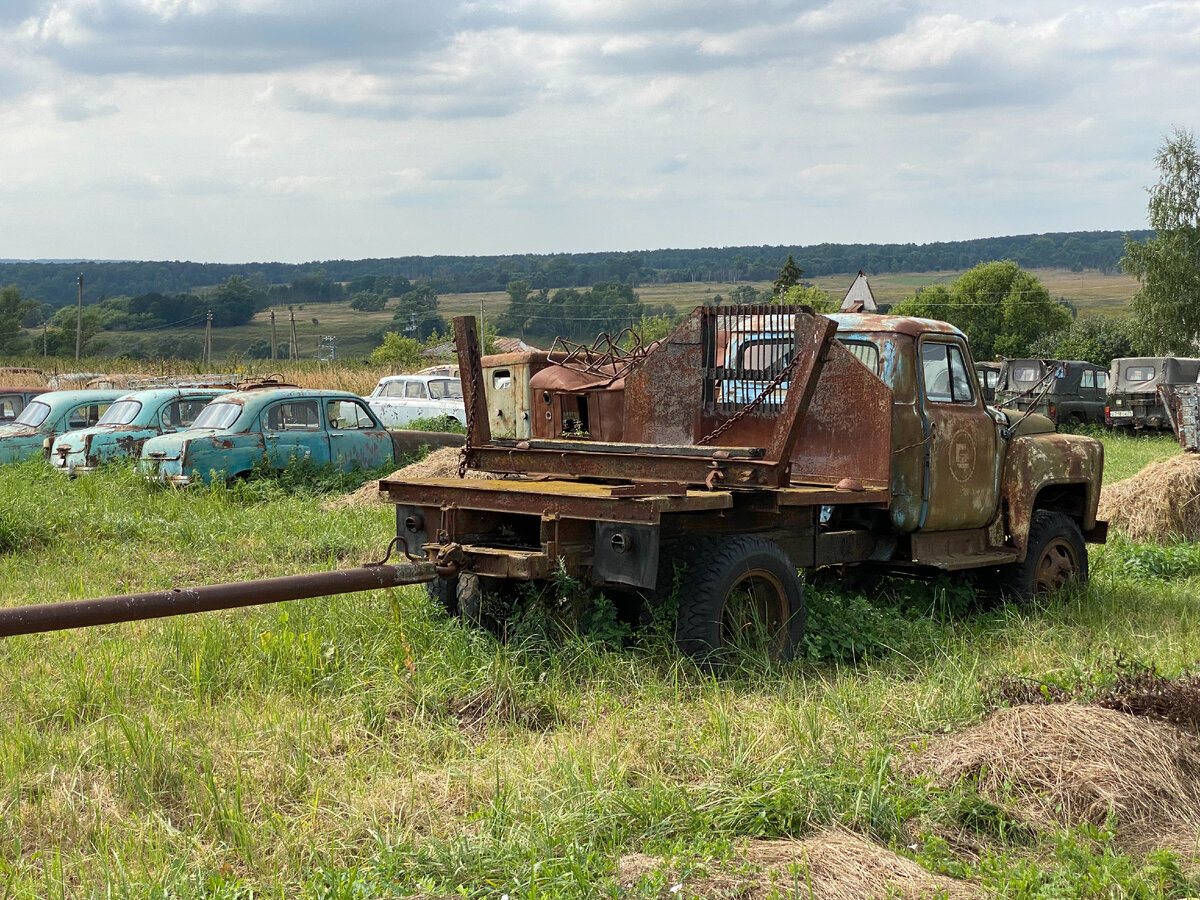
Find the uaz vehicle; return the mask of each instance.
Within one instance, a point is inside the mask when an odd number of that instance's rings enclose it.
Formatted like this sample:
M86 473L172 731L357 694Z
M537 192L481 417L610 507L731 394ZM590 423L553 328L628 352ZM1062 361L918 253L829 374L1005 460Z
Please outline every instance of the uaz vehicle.
M378 418L386 427L405 427L416 419L430 419L453 418L461 425L466 425L466 416L461 383L457 377L415 374L388 376L381 379L372 393L365 399Z
M1106 422L1115 427L1131 427L1135 429L1170 427L1170 422L1159 392L1160 386L1194 384L1200 375L1200 359L1168 357L1143 357L1139 358L1117 358L1112 360L1109 376L1108 403L1105 414Z
M105 410L126 392L115 390L63 390L44 393L32 399L13 422L0 425L0 463L15 462L47 453L54 438L65 432L95 425Z
M122 457L139 457L144 441L152 437L189 428L202 410L213 399L229 389L176 387L144 390L126 394L118 399L101 417L95 426L71 432L56 438L51 449L50 462L56 470L75 475L88 473L104 463Z
M1104 424L1107 374L1103 367L1086 361L1037 359L1007 359L1003 363L995 392L994 405L1024 411L1030 408L1057 424Z
M186 485L195 480L208 481L215 477L230 479L248 474L258 464L281 470L292 460L310 460L316 463L331 463L346 468L379 466L394 456L393 439L359 396L348 393L271 385L223 394L207 405L187 431L151 438L144 442L138 468L146 475L171 484Z

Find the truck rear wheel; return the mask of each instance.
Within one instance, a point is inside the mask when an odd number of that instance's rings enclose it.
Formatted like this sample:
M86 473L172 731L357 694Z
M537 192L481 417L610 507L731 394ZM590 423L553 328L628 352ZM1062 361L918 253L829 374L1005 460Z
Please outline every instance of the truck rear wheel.
M687 567L680 585L676 637L679 650L703 665L716 666L729 663L740 654L764 654L773 661L790 660L803 639L805 616L803 588L795 567L777 544L761 538L743 536L726 539L697 540L681 557Z
M1073 582L1086 583L1088 576L1087 552L1081 532L1075 520L1062 513L1045 510L1038 510L1033 513L1027 544L1027 553L1024 561L1004 567L1002 585L1006 594L1017 599L1027 600L1038 594L1056 591Z
M458 576L448 578L444 577L438 577L424 586L429 597L436 602L452 616L456 616L459 610L457 594Z

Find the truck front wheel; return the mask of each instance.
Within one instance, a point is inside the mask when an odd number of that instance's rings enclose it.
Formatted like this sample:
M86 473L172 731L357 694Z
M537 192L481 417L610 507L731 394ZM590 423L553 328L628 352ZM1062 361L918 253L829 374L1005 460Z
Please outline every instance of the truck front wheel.
M773 661L790 660L803 639L805 619L803 588L795 567L777 544L760 538L741 536L727 539L703 539L691 545L680 560L687 566L679 587L676 641L679 650L703 665L716 666L732 661L739 654L764 654Z
M1003 582L1005 593L1018 599L1029 599L1038 594L1059 590L1071 582L1086 583L1088 576L1088 558L1083 538L1076 521L1062 513L1045 510L1038 510L1033 513L1027 544L1025 561L1005 567Z

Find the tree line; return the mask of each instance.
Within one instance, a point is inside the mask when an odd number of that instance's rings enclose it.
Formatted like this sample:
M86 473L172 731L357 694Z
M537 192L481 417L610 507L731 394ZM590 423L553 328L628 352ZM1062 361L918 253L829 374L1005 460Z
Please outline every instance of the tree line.
M1096 231L1013 236L924 244L838 244L755 246L557 254L522 254L502 256L412 256L380 259L336 260L302 264L268 263L221 264L172 261L0 262L0 284L12 284L50 310L77 303L77 277L83 275L85 304L119 296L186 294L209 290L236 275L268 292L270 304L346 300L363 291L395 297L404 293L403 284L425 284L438 294L505 290L509 282L524 281L533 291L591 287L603 281L633 285L652 283L766 281L774 278L789 253L801 260L811 276L865 271L869 274L909 271L962 271L982 262L1009 258L1025 268L1054 267L1116 271L1125 252L1125 233ZM1151 237L1151 231L1132 231L1127 236L1138 241ZM398 283L379 291L380 279Z

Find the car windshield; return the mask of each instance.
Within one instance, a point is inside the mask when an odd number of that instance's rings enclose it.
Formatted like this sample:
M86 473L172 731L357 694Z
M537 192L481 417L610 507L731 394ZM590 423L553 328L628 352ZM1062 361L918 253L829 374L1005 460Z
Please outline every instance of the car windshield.
M196 418L191 427L195 429L208 428L222 429L231 426L237 419L243 407L239 404L233 403L214 402L206 406Z
M435 399L445 399L450 398L459 399L463 398L461 380L443 379L430 381L428 385L430 396Z
M48 404L35 400L30 403L14 421L14 424L27 425L25 426L36 427L42 424L50 414L51 408Z
M142 408L142 404L135 400L121 400L112 404L98 420L97 425L125 425L131 423Z

